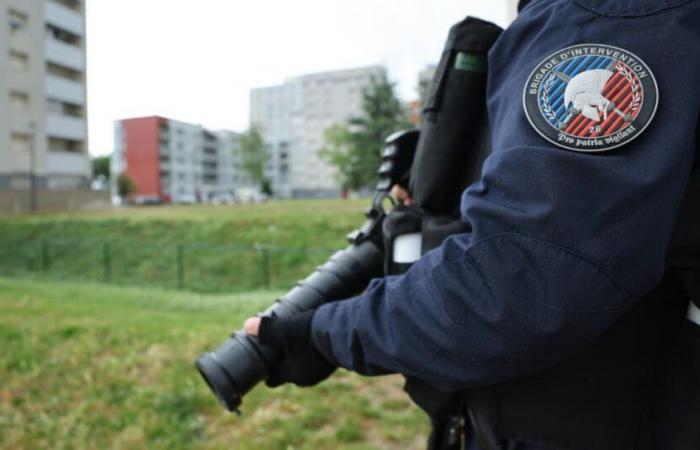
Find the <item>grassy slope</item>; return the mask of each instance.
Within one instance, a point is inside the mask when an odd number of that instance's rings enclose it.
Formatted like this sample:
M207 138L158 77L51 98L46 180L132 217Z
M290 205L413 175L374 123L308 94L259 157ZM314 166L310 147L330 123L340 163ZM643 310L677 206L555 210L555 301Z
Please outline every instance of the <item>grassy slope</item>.
M401 380L395 377L361 378L343 371L314 389L283 388L274 391L260 386L244 399L242 418L224 413L193 369L192 360L201 352L219 344L247 316L267 305L276 293L264 292L230 295L203 296L153 289L124 288L95 284L20 281L0 277L0 448L15 449L53 448L58 449L215 449L400 449L423 448L427 422L400 390Z
M250 248L254 245L263 244L294 249L327 249L322 251L272 251L268 256L268 285L282 289L290 287L294 282L310 273L314 267L326 261L332 250L346 246L345 235L363 223L362 211L369 201L310 200L306 201L277 201L256 205L161 207L121 209L107 212L59 214L0 218L0 274L13 275L42 272L45 264L42 254L50 254L50 270L46 273L49 277L73 280L99 281L106 279L118 284L172 287L177 286L176 245L184 244L184 284L187 289L208 292L248 291L266 285L260 253ZM109 242L111 258L109 273L104 268L104 242ZM42 249L44 242L49 242L50 251Z
M336 248L345 244L345 234L363 223L362 210L370 204L368 199L354 200L327 200L277 201L254 205L208 206L177 206L118 209L108 212L96 212L12 217L8 216L0 218L0 239L10 240L48 238L130 239L169 242L249 245L259 243L278 245L288 247L317 247Z

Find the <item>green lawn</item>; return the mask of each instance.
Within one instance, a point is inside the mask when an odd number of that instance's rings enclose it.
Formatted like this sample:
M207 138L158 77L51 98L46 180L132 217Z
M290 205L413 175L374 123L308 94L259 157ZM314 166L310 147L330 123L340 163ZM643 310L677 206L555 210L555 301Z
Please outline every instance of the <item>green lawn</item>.
M202 292L222 292L245 291L267 287L286 289L311 272L318 265L326 261L333 251L346 246L346 234L361 225L364 219L362 212L370 200L333 200L277 201L253 205L209 206L169 206L117 209L111 211L11 217L0 217L0 275L11 276L41 275L45 278L88 281L105 281L116 284L180 288Z
M119 208L109 211L57 214L46 214L14 216L0 216L0 240L13 240L51 238L72 239L117 239L163 242L201 243L214 245L229 244L243 245L268 244L289 247L309 247L336 248L344 244L346 234L361 225L364 219L361 212L370 204L370 199L346 200L301 200L273 201L260 204L216 206L205 205L183 206L164 206L129 208Z
M278 293L266 291L228 295L200 295L156 289L118 287L101 284L57 282L0 278L0 449L308 449L423 449L428 420L408 402L398 377L362 378L343 371L314 389L283 388L274 390L258 387L244 399L242 418L230 415L217 404L191 363L200 352L214 348L248 316L271 302ZM136 224L151 214L156 216L180 213L175 209L144 210L119 220ZM87 221L88 226L102 227L87 216L71 217L67 221ZM44 218L18 220L40 226ZM201 220L192 217L190 209L187 220ZM265 216L265 211L250 216Z

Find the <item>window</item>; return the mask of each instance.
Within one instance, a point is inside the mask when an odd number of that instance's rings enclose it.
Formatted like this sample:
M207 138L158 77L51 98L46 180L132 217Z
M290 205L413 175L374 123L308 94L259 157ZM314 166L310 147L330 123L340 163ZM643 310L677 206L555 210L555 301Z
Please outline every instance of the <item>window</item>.
M10 65L12 69L19 72L23 72L29 70L29 58L27 54L15 51L10 51Z
M82 183L81 177L57 176L52 176L47 179L47 182L49 189L56 190L64 190L79 189Z
M32 136L28 134L17 133L13 133L11 137L11 147L12 151L19 153L24 153L28 154L31 150L32 144Z
M81 9L81 4L80 0L54 0L55 3L58 3L68 8L76 11L80 11Z
M10 94L10 104L12 109L16 112L25 112L29 111L30 107L30 99L27 93L13 91Z
M47 25L46 28L47 35L51 37L55 40L71 45L80 46L82 43L82 39L80 36L70 32L61 28L56 27L52 25Z
M80 118L84 118L84 110L83 106L66 102L59 101L54 99L47 99L47 108L48 112L58 115Z
M23 30L26 30L28 25L28 19L27 15L17 11L10 9L8 14L10 34L13 35L19 33Z
M84 145L82 141L77 141L65 139L53 138L49 138L48 145L49 151L54 152L62 152L83 153Z
M83 82L83 73L60 65L52 63L47 63L47 73L51 75L66 79L79 82Z

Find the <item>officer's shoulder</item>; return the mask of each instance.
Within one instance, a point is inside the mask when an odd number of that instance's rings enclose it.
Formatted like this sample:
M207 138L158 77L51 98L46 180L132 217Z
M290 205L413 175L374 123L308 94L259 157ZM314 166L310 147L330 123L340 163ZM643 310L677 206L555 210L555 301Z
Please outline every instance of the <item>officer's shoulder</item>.
M665 10L681 7L688 4L700 4L697 0L567 0L582 8L603 16L618 17L638 17L650 15L661 12Z

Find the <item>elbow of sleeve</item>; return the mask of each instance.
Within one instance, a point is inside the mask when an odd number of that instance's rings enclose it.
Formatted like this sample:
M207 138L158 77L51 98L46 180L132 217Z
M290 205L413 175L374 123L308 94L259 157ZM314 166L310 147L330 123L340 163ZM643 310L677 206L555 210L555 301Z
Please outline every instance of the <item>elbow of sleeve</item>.
M435 357L454 363L454 372L462 383L481 384L521 375L552 365L582 348L611 325L624 311L626 304L624 291L603 266L588 257L559 245L518 234L500 234L476 243L463 253L460 264L441 264L434 267L430 281L446 312L453 322L449 340Z

